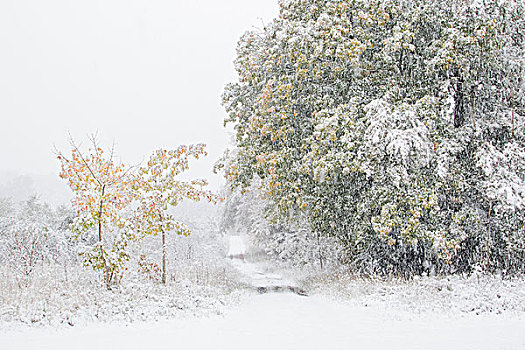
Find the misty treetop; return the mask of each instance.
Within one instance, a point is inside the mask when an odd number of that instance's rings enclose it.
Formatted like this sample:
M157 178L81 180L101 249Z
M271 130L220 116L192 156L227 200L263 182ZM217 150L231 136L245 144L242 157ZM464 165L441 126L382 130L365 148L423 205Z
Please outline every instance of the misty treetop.
M407 273L471 271L474 267L510 272L525 271L525 40L525 4L521 1L382 1L366 0L342 1L291 0L280 2L280 15L263 29L247 32L238 43L236 64L239 80L225 87L223 103L228 113L226 122L235 126L236 151L222 161L226 177L233 187L247 187L260 178L260 189L271 202L274 221L291 222L297 217L306 218L311 231L321 236L334 237L345 247L345 259L358 270L373 273Z

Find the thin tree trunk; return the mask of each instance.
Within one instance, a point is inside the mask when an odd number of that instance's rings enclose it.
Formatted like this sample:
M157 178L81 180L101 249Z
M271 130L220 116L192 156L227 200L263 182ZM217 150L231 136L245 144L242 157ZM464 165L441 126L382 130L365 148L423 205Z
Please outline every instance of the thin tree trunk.
M166 257L167 253L166 244L166 235L164 230L161 230L162 242L162 283L165 284L166 284L167 277L166 264Z
M98 233L99 247L102 261L103 265L104 277L105 281L108 287L111 280L110 279L109 273L104 254L103 244L102 233L102 217L103 203L103 199L105 192L105 186L107 185L103 185L102 188L100 203L98 217Z
M105 191L105 184L102 188L101 198L100 203L98 217L98 234L99 242L102 242L102 224L101 219L102 215L103 203L103 198ZM103 255L103 250L102 253Z

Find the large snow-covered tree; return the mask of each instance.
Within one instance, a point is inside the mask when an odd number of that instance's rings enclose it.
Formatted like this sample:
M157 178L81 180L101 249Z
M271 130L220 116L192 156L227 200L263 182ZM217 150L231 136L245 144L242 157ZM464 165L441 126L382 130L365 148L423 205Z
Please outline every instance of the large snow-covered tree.
M477 264L509 271L523 267L523 218L525 82L525 5L520 1L463 1L288 0L280 2L280 15L262 30L247 32L238 43L236 66L240 81L226 86L222 101L229 115L225 122L235 124L236 157L225 165L225 175L233 186L247 186L258 177L262 179L261 191L279 208L280 218L307 217L311 230L325 236L335 236L345 245L349 259L356 267L369 272L396 272L421 273L432 268L448 271L470 269Z

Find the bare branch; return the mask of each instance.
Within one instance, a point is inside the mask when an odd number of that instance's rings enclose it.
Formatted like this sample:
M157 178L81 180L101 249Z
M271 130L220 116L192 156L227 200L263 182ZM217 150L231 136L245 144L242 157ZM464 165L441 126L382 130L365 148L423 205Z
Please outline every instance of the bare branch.
M81 152L73 139L69 133L70 140L70 144L73 148L79 155L80 158L83 163L87 168L97 183L101 186L103 186L103 183L96 176L91 168L88 163L83 156Z

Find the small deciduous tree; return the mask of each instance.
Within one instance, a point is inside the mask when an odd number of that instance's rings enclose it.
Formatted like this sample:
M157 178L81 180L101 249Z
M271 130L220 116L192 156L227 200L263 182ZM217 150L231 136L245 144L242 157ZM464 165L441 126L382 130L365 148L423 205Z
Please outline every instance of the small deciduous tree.
M134 187L139 205L135 212L134 223L137 230L141 235L160 235L162 240L162 282L166 284L167 274L166 261L167 257L166 240L166 233L173 230L177 234L186 236L190 234L189 230L183 223L176 220L168 211L169 206L175 206L185 198L195 201L205 199L212 203L216 203L223 199L211 192L203 189L208 183L204 180L180 181L175 177L189 168L189 159L193 158L197 159L206 155L205 144L196 144L198 145L180 146L173 150L158 149L150 157L146 165L139 168Z
M107 156L94 137L90 137L92 146L84 155L72 139L70 143L72 147L71 157L67 157L58 151L58 158L61 163L61 177L67 181L74 193L73 207L78 211L71 228L77 237L88 244L82 253L85 265L103 271L104 281L108 286L116 281L125 263L130 257L127 249L130 243L141 239L148 235L162 235L162 282L166 283L166 233L173 230L179 235L189 235L190 231L183 223L178 221L167 211L169 206L175 206L185 198L197 201L205 199L214 204L223 199L204 188L207 184L206 180L180 181L175 177L189 168L189 159L206 155L205 144L181 146L173 150L159 149L152 154L146 165L138 167L129 167L115 162L113 149Z
M108 155L99 146L94 136L90 137L91 147L85 155L71 138L70 144L72 148L70 158L58 151L58 158L61 164L60 177L67 181L75 196L72 202L78 214L73 222L72 229L76 236L90 243L95 239L96 243L87 247L81 254L84 259L84 264L103 271L105 284L109 285L115 281L125 261L129 259L126 249L130 242L136 238L130 223L123 214L125 209L133 200L132 184L134 180L129 167L115 162L113 148ZM97 237L92 237L95 232Z

